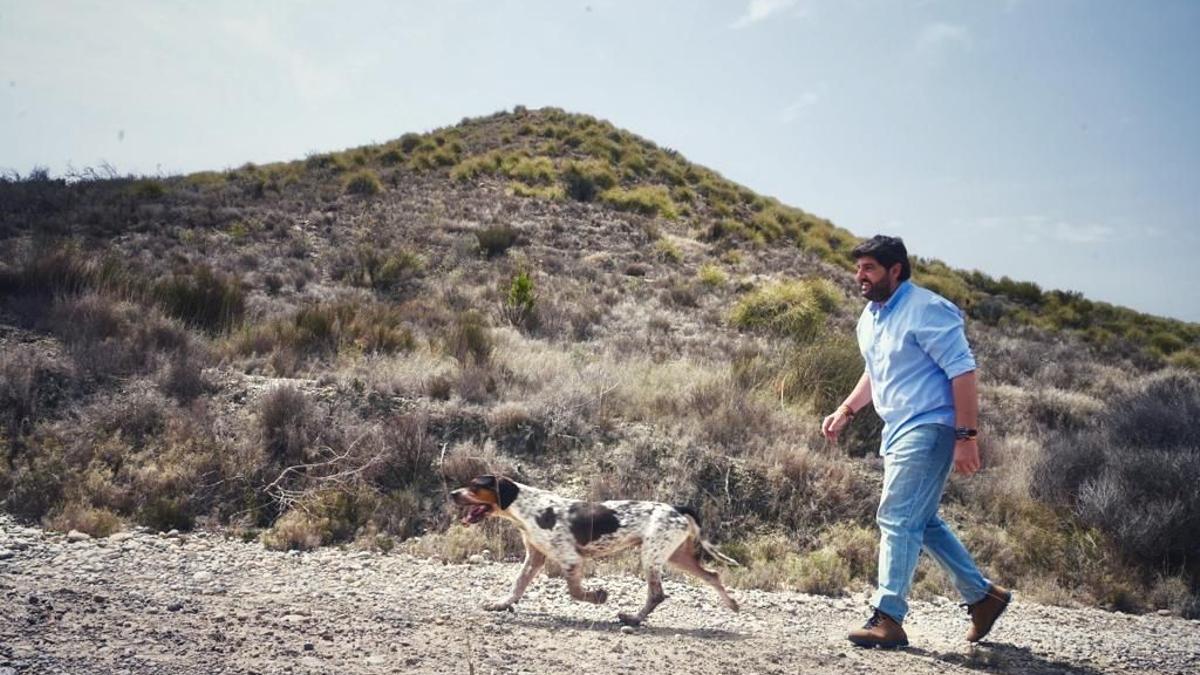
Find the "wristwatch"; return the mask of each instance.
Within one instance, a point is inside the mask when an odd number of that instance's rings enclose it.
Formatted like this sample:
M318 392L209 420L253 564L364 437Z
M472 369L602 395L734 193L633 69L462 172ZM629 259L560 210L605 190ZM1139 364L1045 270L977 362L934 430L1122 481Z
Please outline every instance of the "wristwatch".
M978 433L975 428L963 427L955 427L955 436L956 440L964 440L975 439Z

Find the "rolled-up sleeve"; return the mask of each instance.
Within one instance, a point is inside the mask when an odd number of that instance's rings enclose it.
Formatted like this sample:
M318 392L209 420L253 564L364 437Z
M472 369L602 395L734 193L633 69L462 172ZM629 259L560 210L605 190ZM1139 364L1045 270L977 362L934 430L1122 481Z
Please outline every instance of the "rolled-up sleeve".
M919 345L942 370L949 380L976 369L976 362L965 336L964 323L961 311L955 306L947 301L941 299L926 306L914 335Z

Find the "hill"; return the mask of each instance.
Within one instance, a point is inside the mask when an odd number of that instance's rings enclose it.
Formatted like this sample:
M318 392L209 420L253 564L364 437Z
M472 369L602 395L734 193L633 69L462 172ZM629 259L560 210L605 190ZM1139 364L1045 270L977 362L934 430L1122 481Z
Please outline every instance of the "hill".
M859 418L845 446L828 448L816 433L817 423L862 372L850 331L860 306L847 272L854 236L826 220L739 186L667 149L589 116L521 108L424 134L284 163L172 177L122 177L90 171L60 180L37 174L0 183L0 430L0 497L7 512L51 528L103 535L133 522L164 530L219 525L279 549L335 544L465 558L484 549L515 556L519 545L504 528L450 528L445 487L488 469L579 496L653 498L696 505L725 550L746 563L730 577L736 587L844 594L871 584L875 557L874 510L881 467L872 454L879 422ZM1163 609L1189 616L1198 613L1200 435L1189 424L1200 411L1200 327L920 260L915 279L964 305L981 369L985 473L950 485L945 510L989 574L1038 600L1130 610ZM920 567L918 597L952 594L939 569Z

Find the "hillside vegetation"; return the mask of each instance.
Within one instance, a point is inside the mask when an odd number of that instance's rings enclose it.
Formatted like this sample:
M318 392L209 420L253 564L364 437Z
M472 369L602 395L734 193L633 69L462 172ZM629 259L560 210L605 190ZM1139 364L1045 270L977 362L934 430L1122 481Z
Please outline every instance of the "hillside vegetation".
M498 471L581 498L649 498L696 505L712 538L745 564L729 573L734 586L842 594L872 584L877 549L873 518L882 470L875 452L880 422L860 416L843 446L829 447L817 434L818 423L862 373L851 330L861 305L848 274L855 237L826 220L755 193L646 140L589 116L519 108L428 133L285 163L171 177L120 177L110 170L54 179L41 172L0 181L0 494L4 510L51 528L105 534L133 522L169 530L216 524L279 549L341 544L463 559L486 548L502 556L519 553L519 541L503 526L461 529L445 503L446 489L478 472ZM1200 327L919 259L914 279L964 306L981 370L985 472L949 485L946 513L989 575L1043 601L1200 615L1200 432ZM954 595L939 569L922 563L916 593Z

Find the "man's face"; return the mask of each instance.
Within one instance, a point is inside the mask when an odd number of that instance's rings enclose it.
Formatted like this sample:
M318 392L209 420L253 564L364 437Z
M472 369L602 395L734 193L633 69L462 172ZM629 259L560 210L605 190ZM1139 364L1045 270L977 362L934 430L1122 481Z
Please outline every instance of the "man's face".
M874 302L885 302L894 292L899 284L899 279L902 267L900 263L893 264L891 268L884 268L875 258L868 256L856 259L856 280L860 285L860 290L863 297Z

